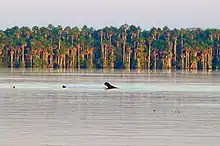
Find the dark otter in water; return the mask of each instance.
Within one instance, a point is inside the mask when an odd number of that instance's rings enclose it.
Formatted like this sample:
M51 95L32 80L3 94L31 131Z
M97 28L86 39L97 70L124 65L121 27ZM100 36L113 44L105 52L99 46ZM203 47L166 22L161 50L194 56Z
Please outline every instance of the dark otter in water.
M64 86L63 84L62 88L66 88L65 84Z
M111 85L110 83L106 82L104 84L107 88L108 89L119 89L116 87Z
M12 87L15 88L15 86Z

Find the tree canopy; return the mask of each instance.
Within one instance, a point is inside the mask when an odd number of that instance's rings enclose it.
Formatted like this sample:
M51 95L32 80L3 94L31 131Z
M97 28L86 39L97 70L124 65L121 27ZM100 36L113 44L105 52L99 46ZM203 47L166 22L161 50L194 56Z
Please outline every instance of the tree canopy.
M157 28L153 27L149 30L143 30L138 26L125 24L119 27L119 28L112 26L96 30L85 25L81 28L68 26L64 28L60 25L56 26L50 24L46 27L41 27L35 26L31 28L24 26L20 28L16 26L4 30L0 30L0 65L3 67L21 67L32 68L36 67L43 68L109 68L122 69L122 68L133 69L211 69L220 67L220 55L219 51L220 47L220 30L216 29L202 29L198 28L190 29L169 29L166 25L162 28Z

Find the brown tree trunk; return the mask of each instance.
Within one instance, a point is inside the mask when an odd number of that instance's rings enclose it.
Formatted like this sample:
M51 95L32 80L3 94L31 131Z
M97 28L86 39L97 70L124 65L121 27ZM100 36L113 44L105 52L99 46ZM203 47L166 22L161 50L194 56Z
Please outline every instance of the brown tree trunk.
M168 56L167 61L167 69L171 69L172 67L172 62L171 64L172 60L170 56Z
M205 50L204 59L204 68L207 69L207 52Z
M111 54L111 59L109 60L111 60L110 64L110 68L113 69L114 69L114 49L112 49Z
M21 67L25 67L25 58L24 49L24 45L21 46L22 54L22 60Z
M175 36L174 40L173 53L174 53L173 56L174 57L173 61L173 65L176 70L176 65L177 61L176 63L177 59L177 38Z
M103 53L104 56L103 61L103 68L106 69L107 67L107 49L105 44L103 47L103 50L104 48Z
M128 52L128 69L130 69L131 59L131 52Z
M63 68L66 69L66 55L64 54L62 55L63 61Z
M75 60L76 56L77 48L72 48L71 55L71 59L72 57L71 61L72 63L71 67L74 68L75 68Z
M201 56L202 68L204 71L205 67L205 59L204 52L202 52Z
M188 57L190 56L188 51L186 51L185 62L185 69L189 69L190 58Z
M80 68L80 45L78 43L77 48L77 60L78 66L77 66L79 70Z
M89 68L93 68L93 53L94 49L92 48L89 53L89 57L90 63L89 64Z
M173 55L172 50L172 46L169 39L168 38L168 43L169 49L167 59L167 69L171 69L172 67L172 61L173 63L172 59Z
M191 60L190 70L191 69L197 69L198 68L197 55L197 51L194 51L193 54L193 60Z
M19 63L20 63L20 50L16 50L15 54L16 54L15 58L16 56L16 62Z
M123 66L124 68L126 57L126 31L125 34L123 38Z
M1 47L0 49L0 66L2 66L3 60L3 51Z
M57 58L57 64L60 69L60 55L58 55Z
M148 69L150 69L151 59L151 43L149 43L148 56Z
M157 56L155 52L154 55L154 69L157 69Z
M48 52L45 52L44 56L44 60L43 63L45 68L48 68Z
M10 51L10 67L12 68L14 65L14 61L13 63L14 57L14 51Z
M212 48L209 48L208 53L208 69L212 69L212 61L213 55L212 57L213 52L212 54Z
M185 54L181 54L181 69L185 69Z
M140 58L137 58L137 68L140 69L141 69L141 63Z

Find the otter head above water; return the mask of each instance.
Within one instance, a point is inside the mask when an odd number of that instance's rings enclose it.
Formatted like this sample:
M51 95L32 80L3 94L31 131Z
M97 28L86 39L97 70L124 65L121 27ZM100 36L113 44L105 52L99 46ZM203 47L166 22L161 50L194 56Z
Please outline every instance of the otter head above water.
M104 84L107 88L108 89L116 89L118 88L114 86L107 82L104 83Z

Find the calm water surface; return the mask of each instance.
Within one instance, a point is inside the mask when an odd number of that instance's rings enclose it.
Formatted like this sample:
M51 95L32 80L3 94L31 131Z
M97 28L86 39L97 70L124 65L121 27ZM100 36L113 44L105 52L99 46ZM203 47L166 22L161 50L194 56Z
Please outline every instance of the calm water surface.
M16 71L12 72L0 70L0 144L3 146L211 146L219 146L220 140L220 72L203 73L169 72L162 71L157 73L151 72L138 73L134 72L130 73L122 72L108 72L104 73L99 71L93 72L67 72L63 73L57 72L24 72ZM117 86L121 89L108 91L104 89L103 82L108 81ZM65 89L60 88L64 83L68 87ZM11 89L14 84L16 89Z

